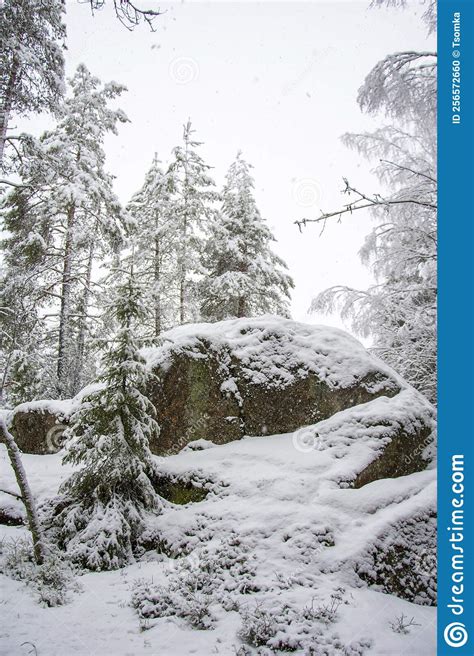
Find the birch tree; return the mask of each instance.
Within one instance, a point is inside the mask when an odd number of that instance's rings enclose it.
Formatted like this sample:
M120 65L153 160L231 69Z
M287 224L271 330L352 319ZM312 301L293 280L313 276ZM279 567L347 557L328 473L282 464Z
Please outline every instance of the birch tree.
M370 210L377 224L367 237L360 253L362 259L374 272L377 282L366 291L344 286L336 286L323 292L313 301L312 310L329 311L339 308L343 317L351 318L354 329L360 334L373 337L373 350L434 402L436 398L436 281L437 243L436 222L437 198L436 139L436 52L410 52L388 55L373 68L359 91L358 102L363 111L384 116L388 124L371 133L348 134L343 137L344 143L376 163L375 171L386 192L368 192L358 189L347 180L343 191L348 197L348 202L337 210L299 221L300 228L310 222L324 223L328 220Z

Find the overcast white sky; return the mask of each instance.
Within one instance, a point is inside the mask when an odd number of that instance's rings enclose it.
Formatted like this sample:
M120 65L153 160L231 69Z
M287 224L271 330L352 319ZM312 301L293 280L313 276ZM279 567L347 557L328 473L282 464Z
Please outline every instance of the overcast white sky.
M343 326L337 317L324 318L306 315L312 296L332 284L368 285L372 278L359 262L357 252L370 226L370 219L359 214L328 226L320 238L318 226L308 227L301 235L292 221L335 209L341 204L342 175L348 177L353 184L369 191L378 189L366 161L346 149L338 140L343 132L374 129L375 119L362 115L356 103L357 90L371 67L387 53L433 46L420 19L422 10L416 0L409 2L409 10L368 9L369 1L283 2L215 2L147 3L167 12L157 20L155 34L143 26L130 33L114 18L111 0L107 0L107 7L92 18L89 7L72 0L67 3L68 49L66 56L68 76L81 61L103 81L117 80L129 87L118 103L132 121L107 140L107 167L116 177L116 191L124 204L140 186L155 151L164 162L181 139L183 123L190 117L203 145L201 153L214 168L215 179L219 184L239 148L254 166L257 203L278 241L274 248L285 260L295 281L293 312L294 319ZM42 123L38 120L29 122L30 131Z

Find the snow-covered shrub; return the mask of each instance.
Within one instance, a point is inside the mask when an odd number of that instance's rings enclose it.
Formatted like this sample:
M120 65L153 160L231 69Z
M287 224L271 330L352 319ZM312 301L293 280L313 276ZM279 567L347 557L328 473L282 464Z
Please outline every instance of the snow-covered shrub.
M302 610L297 607L282 603L277 600L261 599L252 605L248 604L240 608L242 624L237 636L249 646L258 648L257 652L249 651L248 654L271 654L297 651L308 656L362 656L370 647L370 641L363 639L346 645L336 633L328 634L328 625L337 620L337 611L340 605L349 603L345 598L345 589L337 588L327 604L306 606Z
M362 639L358 641L354 641L349 644L344 643L337 634L327 635L323 633L320 629L313 637L311 643L305 649L304 656L364 656L371 647L372 644L370 640Z
M2 557L0 566L2 573L16 580L23 580L27 578L33 568L34 560L33 550L31 540L23 538L9 540L3 539L0 545L0 553Z
M375 539L373 547L356 562L355 569L359 576L368 583L379 585L384 592L394 594L411 602L423 605L435 605L437 592L437 560L436 556L437 528L435 509L418 513L396 524Z
M23 538L18 540L3 541L1 547L0 572L14 579L23 581L36 591L40 603L49 607L62 605L69 600L70 593L78 591L80 587L75 578L75 571L69 562L61 557L57 551L49 549L44 561L41 565L35 564L32 544L30 540Z
M278 631L278 625L273 612L264 608L259 603L251 608L247 607L242 609L240 613L242 622L238 635L241 639L250 645L258 647L267 645L270 639L274 637Z
M210 608L214 600L212 592L208 590L199 590L194 587L191 578L180 579L176 577L171 579L167 585L159 585L144 581L137 581L134 587L131 604L137 610L140 620L155 618L176 616L184 620L191 626L198 629L208 629L212 627L214 617Z
M306 606L303 610L303 618L312 621L318 621L326 625L333 623L338 619L338 610L341 604L344 603L344 595L345 591L343 588L339 588L331 595L329 603L324 604L314 605L314 598L312 601L310 606Z
M193 627L203 629L212 627L214 618L211 607L219 605L227 611L239 609L238 596L248 594L259 589L254 580L255 572L251 559L247 553L248 547L233 534L213 549L208 547L197 550L190 555L175 561L165 585L141 580L135 584L132 596L132 605L137 611L140 618L154 618L170 616L180 617Z

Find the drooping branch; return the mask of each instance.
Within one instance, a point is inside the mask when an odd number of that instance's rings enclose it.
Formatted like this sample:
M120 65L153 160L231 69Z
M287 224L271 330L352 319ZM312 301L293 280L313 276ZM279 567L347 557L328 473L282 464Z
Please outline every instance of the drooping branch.
M359 191L351 186L346 178L343 179L346 186L341 193L348 194L354 193L357 197L354 201L348 203L338 210L333 212L325 213L321 211L321 216L314 218L305 218L294 221L300 231L309 223L321 223L325 224L328 219L336 217L340 220L341 216L347 213L351 214L358 210L377 207L387 207L403 204L412 204L421 206L436 210L438 206L434 203L414 198L385 198L378 194L374 194L373 196L369 196Z
M138 7L130 0L113 0L114 9L117 17L120 21L127 29L132 30L143 21L149 26L152 31L155 31L154 22L156 18L164 12L158 9L143 9ZM90 5L92 12L102 9L106 3L106 0L80 0L86 2Z

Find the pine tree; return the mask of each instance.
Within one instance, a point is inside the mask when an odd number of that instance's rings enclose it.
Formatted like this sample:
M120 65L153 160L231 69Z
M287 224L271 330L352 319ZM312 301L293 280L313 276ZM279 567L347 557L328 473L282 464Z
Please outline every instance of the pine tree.
M201 286L203 318L216 321L232 317L254 316L269 313L288 315L288 302L293 282L289 275L285 273L286 265L271 249L270 245L275 239L259 212L253 194L254 182L250 172L251 167L239 154L229 169L222 195L222 209L210 225L204 259L209 274L203 281Z
M65 8L65 0L5 0L0 5L0 41L2 45L0 52L0 168L3 160L9 120L12 114L19 115L46 110L54 112L64 91L64 61L61 43L66 36L65 27L62 21Z
M90 307L96 287L92 277L93 264L118 247L121 241L121 226L127 220L112 189L113 177L105 171L104 138L107 133L117 133L117 123L127 121L122 111L110 109L107 104L122 92L124 87L115 83L103 85L81 64L70 82L72 93L58 110L59 120L57 127L37 140L31 138L24 143L20 169L23 184L6 199L6 219L10 237L3 245L7 251L14 247L17 253L28 252L34 248L37 253L35 264L35 298L32 304L36 310L47 306L51 329L56 339L56 396L72 396L82 385L86 338L91 316ZM12 264L16 274L22 275Z
M214 204L218 199L218 194L213 190L214 182L209 174L211 167L206 164L196 149L202 144L194 140L191 122L189 121L184 127L183 138L185 144L174 149L174 161L170 168L177 179L174 212L179 242L178 262L179 310L178 320L180 324L199 319L198 282L203 273L201 258L204 245L204 232L208 223L215 214Z
M177 321L177 294L176 283L178 270L177 263L179 244L178 227L175 220L173 195L176 185L175 177L172 171L163 172L156 154L151 167L147 173L142 187L132 198L127 208L134 220L131 238L135 254L135 272L146 292L146 302L153 311L148 322L143 327L147 336L157 338L162 331L175 325Z
M59 512L53 512L56 538L73 560L90 569L97 570L118 568L132 561L149 513L159 513L163 503L153 488L154 465L149 446L150 439L158 437L159 431L154 407L144 393L144 386L151 375L138 351L140 345L135 336L138 325L147 317L141 290L132 271L122 280L118 280L108 312L118 328L116 336L109 350L103 357L104 375L99 379L103 387L88 396L73 417L66 436L72 442L63 462L82 466L62 486L57 507Z

